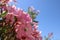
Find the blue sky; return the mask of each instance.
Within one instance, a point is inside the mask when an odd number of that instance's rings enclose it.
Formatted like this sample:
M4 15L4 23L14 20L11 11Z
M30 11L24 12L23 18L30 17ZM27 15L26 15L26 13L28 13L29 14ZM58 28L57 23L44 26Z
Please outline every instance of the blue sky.
M52 40L60 40L60 0L17 0L18 2L17 7L20 8L24 9L26 12L29 6L33 6L38 10L40 10L40 14L37 16L36 20L40 21L39 22L39 26L38 30L40 31L41 29L42 33L42 36L44 36L48 34L49 32L53 32L54 35L52 36L54 36Z

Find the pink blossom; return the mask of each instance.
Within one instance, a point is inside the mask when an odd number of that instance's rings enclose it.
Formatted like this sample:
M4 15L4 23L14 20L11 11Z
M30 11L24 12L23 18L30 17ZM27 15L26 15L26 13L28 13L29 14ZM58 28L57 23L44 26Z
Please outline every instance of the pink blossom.
M5 18L6 23L10 23L10 25L13 25L16 35L17 40L42 40L42 38L40 34L39 35L39 31L37 31L37 27L38 23L33 22L32 23L32 19L28 13L23 11L24 10L19 9L19 10L15 8L17 7L13 6L14 7L9 6L5 7L7 6L3 6L3 8L7 8L5 9L9 11L8 12L6 16L5 15L6 20ZM16 22L14 18L16 17ZM32 27L31 22L33 25ZM6 1L7 0L5 0L5 1ZM8 1L9 1L10 0L8 0Z
M6 23L10 23L12 25L14 22L14 17L13 13L9 13L5 16L6 20L5 19Z
M0 0L0 2L4 3L8 3L12 1L16 2L16 0Z
M8 3L9 0L0 0L0 2L4 3Z

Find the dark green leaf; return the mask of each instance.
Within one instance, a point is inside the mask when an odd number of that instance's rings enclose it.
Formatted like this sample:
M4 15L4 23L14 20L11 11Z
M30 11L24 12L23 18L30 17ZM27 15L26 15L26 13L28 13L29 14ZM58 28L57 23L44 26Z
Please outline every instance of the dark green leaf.
M4 11L1 15L1 17L2 17L6 16L7 12L8 11Z

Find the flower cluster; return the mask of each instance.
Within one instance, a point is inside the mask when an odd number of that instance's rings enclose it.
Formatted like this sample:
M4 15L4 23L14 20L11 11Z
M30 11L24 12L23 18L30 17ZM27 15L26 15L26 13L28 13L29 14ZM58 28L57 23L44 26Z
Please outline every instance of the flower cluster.
M14 6L10 6L2 5L4 6L0 5L1 10L0 11L0 36L1 40L42 40L41 34L42 33L37 30L38 25L38 21L35 20L36 16L38 13L38 11L37 10L33 10L33 8L31 7L28 8L28 12L24 12L23 10L19 9L18 9L13 5ZM10 0L0 0L0 2L5 3L6 3Z
M16 0L0 0L0 4L3 3L1 4L6 4L13 1L16 2Z

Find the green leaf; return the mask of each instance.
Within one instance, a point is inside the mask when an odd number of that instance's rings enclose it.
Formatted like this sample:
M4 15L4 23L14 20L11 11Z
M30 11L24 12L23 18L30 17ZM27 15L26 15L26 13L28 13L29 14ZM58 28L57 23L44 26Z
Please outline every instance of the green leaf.
M34 19L36 18L36 15L34 15L30 16Z
M1 17L2 17L6 16L7 12L8 11L3 11L2 15L1 13Z

